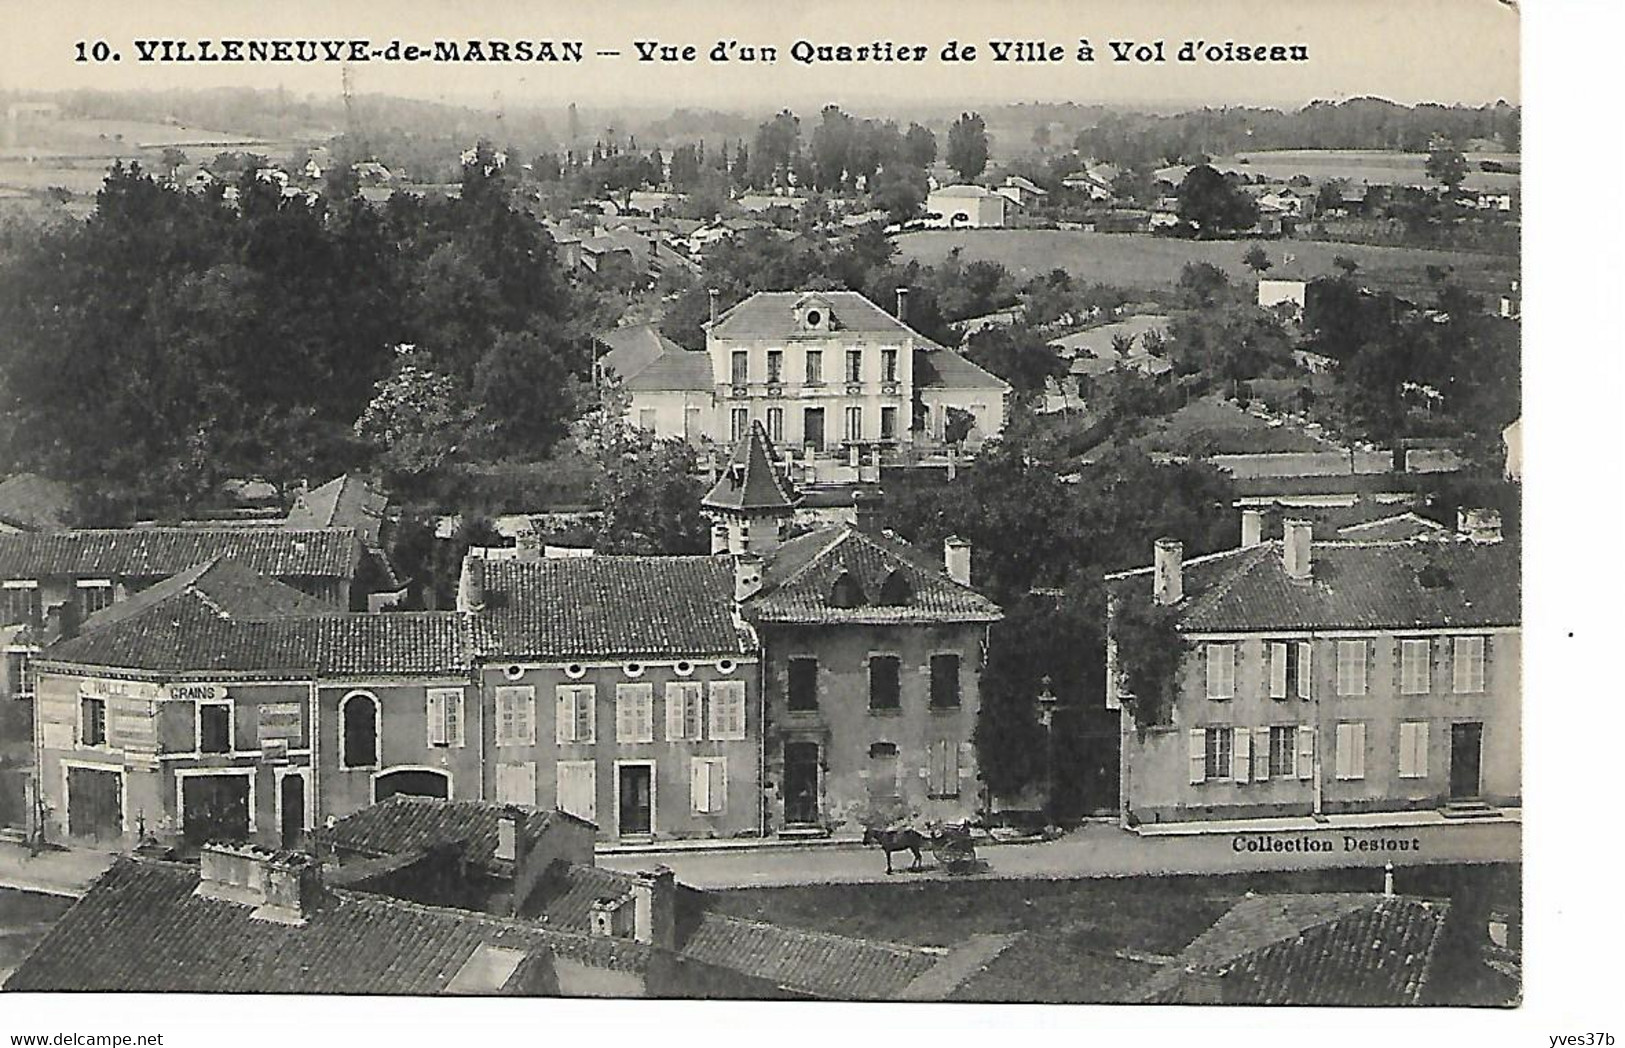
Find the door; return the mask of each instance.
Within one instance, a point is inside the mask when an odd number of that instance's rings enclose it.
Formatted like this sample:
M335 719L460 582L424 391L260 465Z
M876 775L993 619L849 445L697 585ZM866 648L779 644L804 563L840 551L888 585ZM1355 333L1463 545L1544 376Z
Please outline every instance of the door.
M1480 772L1482 732L1482 723L1458 723L1451 726L1450 780L1450 796L1452 800L1477 798L1481 793Z
M820 754L818 744L810 742L786 742L784 748L784 790L785 822L790 825L816 823L818 819L818 798Z
M823 408L806 408L804 415L804 443L815 450L822 451L825 445L825 431L824 427L825 413Z
M621 835L643 835L652 833L652 767L645 764L624 765L619 768L619 784L618 831Z
M903 814L898 780L899 760L899 749L894 743L879 742L871 745L869 752L867 785L870 810L868 816L871 826L892 826Z
M202 775L182 778L182 814L183 834L188 841L199 844L214 841L246 841L249 835L249 777L242 775Z
M305 782L302 774L288 774L283 777L279 785L281 818L280 836L282 847L289 849L297 848L302 843L305 827Z
M70 836L91 838L97 840L116 838L123 833L122 800L122 775L119 771L69 767L68 772L68 831Z

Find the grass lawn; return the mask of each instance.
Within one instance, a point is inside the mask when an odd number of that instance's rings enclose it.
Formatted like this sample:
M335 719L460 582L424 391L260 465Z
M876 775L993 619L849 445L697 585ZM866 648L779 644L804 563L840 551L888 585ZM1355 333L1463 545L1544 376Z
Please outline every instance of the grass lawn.
M1204 877L1147 877L1061 881L968 880L739 890L715 893L713 905L722 911L749 918L855 936L920 945L952 946L975 934L1019 933L1020 937L986 969L961 988L960 996L973 1000L1101 1002L1122 1001L1157 968L1155 964L1118 954L1171 955L1179 952L1247 893L1370 891L1380 889L1380 874L1370 870L1322 870ZM1397 892L1450 899L1459 912L1518 906L1519 870L1514 866L1400 868L1396 873Z
M1336 445L1288 425L1274 427L1214 394L1192 402L1165 418L1152 422L1146 443L1151 450L1175 453L1253 454L1337 451Z
M1331 260L1341 254L1359 263L1358 278L1379 288L1414 295L1431 295L1426 266L1451 267L1456 282L1484 292L1504 290L1517 273L1517 259L1484 254L1304 240L1258 241L1225 240L1197 241L1138 234L1113 234L1066 230L989 229L985 230L930 230L904 234L896 239L901 259L936 265L956 246L966 261L997 261L1021 280L1062 268L1084 283L1148 291L1175 287L1184 264L1200 260L1222 268L1238 285L1251 286L1256 279L1241 258L1254 243L1262 246L1279 271L1287 254L1295 256L1291 268L1308 276L1337 275Z

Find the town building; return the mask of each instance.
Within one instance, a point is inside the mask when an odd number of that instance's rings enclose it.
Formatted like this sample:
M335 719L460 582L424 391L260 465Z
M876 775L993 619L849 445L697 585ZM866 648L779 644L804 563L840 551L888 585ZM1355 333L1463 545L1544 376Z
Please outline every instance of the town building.
M1024 177L1017 175L1007 175L995 191L1019 208L1027 208L1039 204L1048 195L1048 191Z
M1177 540L1158 540L1153 566L1110 575L1106 707L1121 710L1121 818L1126 826L1213 819L1441 810L1448 816L1476 816L1520 804L1520 597L1518 544L1510 541L1316 541L1308 520L1287 519L1282 539L1264 541L1261 512L1245 513L1240 548L1185 560ZM1173 669L1142 702L1126 682L1169 657L1141 650L1154 644L1178 647Z
M73 505L72 493L68 485L33 473L20 473L0 482L0 533L65 530L72 515Z
M1011 202L1006 196L981 186L966 184L957 184L931 190L926 199L924 224L928 227L957 229L968 228L1000 228L1006 224L1006 211Z
M598 334L597 341L605 350L595 364L595 380L601 385L618 380L621 389L630 399L628 420L659 438L676 438L698 444L709 438L715 427L715 395L711 359L704 351L688 351L659 332L654 324L636 324Z
M771 442L762 427L754 426L745 445L705 500L717 551L733 554L742 611L762 638L766 728L763 735L768 830L782 834L834 832L913 819L951 820L970 816L981 806L972 735L978 714L988 626L1003 613L970 587L970 544L949 538L941 565L894 536L878 533L870 521L831 525L785 539L796 499L788 480L776 470Z

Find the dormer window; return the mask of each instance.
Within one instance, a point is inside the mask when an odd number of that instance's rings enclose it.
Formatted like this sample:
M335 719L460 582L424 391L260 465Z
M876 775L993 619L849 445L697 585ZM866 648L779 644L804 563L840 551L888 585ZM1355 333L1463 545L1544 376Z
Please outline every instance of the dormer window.
M843 571L835 580L831 587L830 596L831 605L838 608L858 608L864 603L864 595L861 583L849 572Z
M814 294L805 296L798 300L794 308L798 327L804 331L827 331L833 328L829 302L822 296Z
M910 601L911 592L908 580L901 571L893 570L886 577L882 584L879 603L888 606L896 606L905 605Z

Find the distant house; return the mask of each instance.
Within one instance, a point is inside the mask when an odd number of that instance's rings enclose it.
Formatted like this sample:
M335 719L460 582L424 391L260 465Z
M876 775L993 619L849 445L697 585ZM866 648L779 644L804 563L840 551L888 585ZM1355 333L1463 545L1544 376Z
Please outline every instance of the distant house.
M1113 192L1109 181L1098 174L1085 170L1066 175L1062 180L1062 186L1072 192L1081 194L1094 201L1105 201L1112 198Z
M1020 304L958 321L955 325L961 331L961 345L974 335L982 331L998 328L1008 328L1021 322L1025 315L1025 307Z
M676 204L680 203L686 199L684 195L676 193L636 190L629 193L627 211L632 213L651 216L658 216L667 212Z
M595 363L595 374L600 383L615 375L630 398L629 420L660 438L674 437L697 443L711 433L716 425L714 386L711 357L703 351L689 351L667 338L652 324L630 325L598 334L595 341L606 350Z
M807 202L807 198L799 195L787 195L755 193L742 195L736 202L741 209L753 212L763 212L782 207L799 212Z
M1269 309L1282 305L1288 306L1296 317L1301 317L1305 306L1309 281L1304 278L1294 278L1281 276L1273 277L1261 275L1258 280L1257 303L1260 308Z
M1242 900L1149 980L1134 995L1136 1003L1331 1006L1392 1006L1433 1004L1433 981L1450 907L1447 901L1378 894L1269 894Z
M72 491L67 484L30 473L20 473L0 482L0 532L35 532L60 530L66 527L72 513L73 503Z
M977 185L959 184L934 190L927 196L925 226L937 228L998 228L1005 225L1008 199L1001 194Z
M1027 208L1039 203L1048 195L1048 191L1022 176L1008 175L995 190L1018 208Z
M396 178L395 174L382 164L375 161L364 161L353 165L354 173L362 186L380 186L393 182Z
M1155 378L1172 370L1172 362L1165 356L1151 351L1159 339L1166 336L1171 317L1159 313L1126 317L1122 320L1052 339L1048 344L1062 359L1068 360L1068 388L1061 389L1064 397L1086 397L1089 380L1124 367ZM1118 348L1119 340L1129 340L1127 353ZM1068 403L1060 406L1078 406Z

